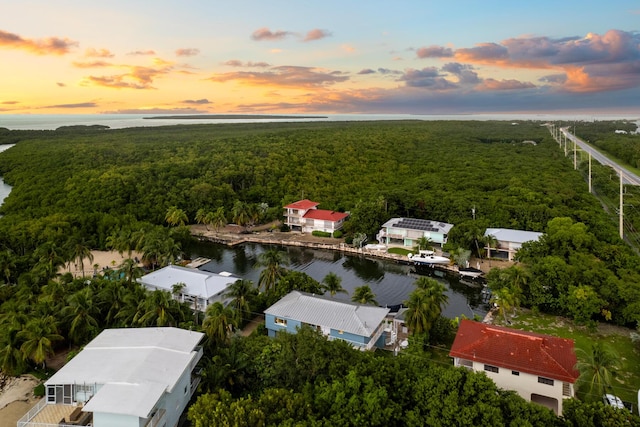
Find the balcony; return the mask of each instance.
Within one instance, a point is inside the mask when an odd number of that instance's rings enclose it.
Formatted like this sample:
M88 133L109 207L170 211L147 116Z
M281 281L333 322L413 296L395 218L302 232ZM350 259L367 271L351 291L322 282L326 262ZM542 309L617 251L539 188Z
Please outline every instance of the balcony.
M17 422L17 427L64 427L87 426L92 426L92 413L81 412L81 406L57 404L47 404L46 398L44 398Z
M153 415L144 426L145 427L155 427L161 425L162 422L164 418L166 411L163 409L158 409Z

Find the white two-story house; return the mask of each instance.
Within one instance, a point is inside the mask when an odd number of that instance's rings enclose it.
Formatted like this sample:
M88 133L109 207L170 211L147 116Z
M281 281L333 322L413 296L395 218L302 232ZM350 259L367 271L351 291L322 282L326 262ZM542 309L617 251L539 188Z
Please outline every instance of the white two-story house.
M574 386L579 374L574 368L577 360L574 350L574 340L561 338L486 324L465 319L461 321L457 334L449 354L454 360L454 365L479 372L483 372L496 383L499 388L516 391L525 400L540 404L551 409L557 414L562 414L564 400L575 396Z
M448 234L453 227L453 224L438 221L410 218L393 218L383 224L377 236L377 240L381 243L388 245L401 245L407 247L411 247L415 246L417 241L423 237L428 239L434 244L441 247L447 242Z
M102 332L79 353L49 379L45 382L46 396L17 423L17 427L63 426L89 425L96 427L175 427L199 383L196 366L203 353L199 345L204 333L169 327L161 328L144 328L109 329Z
M492 257L506 259L512 262L517 252L525 242L538 240L544 233L512 229L498 228L487 228L484 235L485 237L492 236L494 237L497 243L492 246L488 245L485 247L488 259Z

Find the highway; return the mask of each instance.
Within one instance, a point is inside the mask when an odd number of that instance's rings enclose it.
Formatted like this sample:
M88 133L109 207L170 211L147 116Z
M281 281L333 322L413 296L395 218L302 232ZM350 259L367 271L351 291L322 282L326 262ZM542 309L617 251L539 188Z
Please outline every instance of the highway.
M623 183L629 185L640 186L640 177L619 164L610 159L585 142L569 132L568 132L567 128L561 128L560 130L569 141L574 142L584 151L591 154L592 158L599 162L600 164L612 167L618 175L622 172L623 176ZM571 149L574 147L568 146L567 149Z

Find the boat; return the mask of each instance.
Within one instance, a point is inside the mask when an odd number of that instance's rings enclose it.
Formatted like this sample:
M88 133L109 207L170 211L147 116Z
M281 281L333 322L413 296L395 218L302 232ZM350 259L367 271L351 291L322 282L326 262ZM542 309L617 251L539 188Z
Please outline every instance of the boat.
M468 267L464 268L460 268L459 267L458 272L462 277L473 278L477 278L484 274L485 273L481 270L476 268L471 267Z
M450 259L446 257L436 255L434 251L426 250L421 250L418 254L409 253L408 256L409 260L416 265L425 265L446 264L450 264Z

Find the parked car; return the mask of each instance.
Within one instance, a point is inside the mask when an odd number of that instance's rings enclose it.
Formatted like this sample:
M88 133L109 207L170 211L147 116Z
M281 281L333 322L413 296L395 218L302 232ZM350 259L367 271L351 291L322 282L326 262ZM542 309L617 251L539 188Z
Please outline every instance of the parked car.
M621 399L618 397L611 394L607 394L603 395L603 400L605 404L605 405L612 406L616 408L624 409L625 407Z

